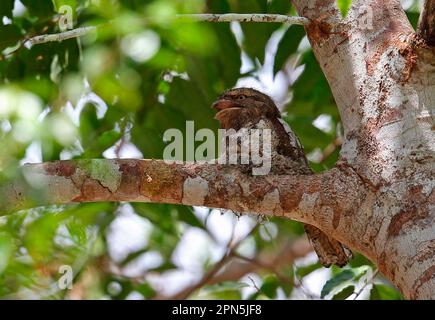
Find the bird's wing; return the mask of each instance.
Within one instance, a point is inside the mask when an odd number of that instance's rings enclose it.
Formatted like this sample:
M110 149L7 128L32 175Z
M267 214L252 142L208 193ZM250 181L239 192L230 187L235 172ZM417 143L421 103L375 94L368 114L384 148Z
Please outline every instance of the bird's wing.
M332 264L342 267L346 265L352 257L352 252L345 246L341 243L327 235L319 229L313 226L305 224L304 227L306 233L322 265L329 268Z
M303 149L303 148L299 140L293 131L287 123L282 118L278 118L278 120L284 128L289 138L291 144L294 148Z
M319 260L326 268L334 264L341 267L347 264L349 260L352 256L351 251L338 241L329 236L319 229L313 226L304 224L305 230L310 241L319 258ZM299 140L290 127L285 121L278 117L278 119L289 137L290 143L294 148L301 151L303 156L303 148ZM306 163L306 164L308 168L308 163Z

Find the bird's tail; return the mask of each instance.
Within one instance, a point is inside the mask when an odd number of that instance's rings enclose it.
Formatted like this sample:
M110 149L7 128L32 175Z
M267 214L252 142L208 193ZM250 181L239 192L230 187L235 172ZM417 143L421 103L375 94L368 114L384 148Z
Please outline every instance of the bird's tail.
M329 267L333 264L342 267L348 263L352 256L351 251L342 244L336 240L332 238L327 235L322 231L314 226L305 224L304 227L307 235L314 249L318 256L319 260L324 267Z

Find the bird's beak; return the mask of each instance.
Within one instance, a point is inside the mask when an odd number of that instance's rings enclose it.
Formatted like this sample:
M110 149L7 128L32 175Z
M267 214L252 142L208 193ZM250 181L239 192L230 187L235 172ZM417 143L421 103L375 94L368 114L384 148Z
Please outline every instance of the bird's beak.
M231 108L239 108L240 106L233 101L231 100L223 99L221 99L213 103L212 108L217 110L220 111Z

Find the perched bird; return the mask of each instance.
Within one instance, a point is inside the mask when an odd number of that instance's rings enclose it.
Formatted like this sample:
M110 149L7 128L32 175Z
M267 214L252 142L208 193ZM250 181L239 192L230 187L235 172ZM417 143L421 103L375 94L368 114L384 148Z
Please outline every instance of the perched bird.
M254 89L248 88L236 88L225 91L212 106L217 112L215 117L220 123L222 129L233 129L237 131L243 128L248 129L271 129L271 163L270 174L312 174L312 170L310 169L302 147L297 137L290 128L287 123L282 120L279 110L272 99L268 96ZM313 226L305 224L304 228L323 266L328 267L333 264L340 266L346 265L351 256L351 252L338 241L328 236L319 229Z

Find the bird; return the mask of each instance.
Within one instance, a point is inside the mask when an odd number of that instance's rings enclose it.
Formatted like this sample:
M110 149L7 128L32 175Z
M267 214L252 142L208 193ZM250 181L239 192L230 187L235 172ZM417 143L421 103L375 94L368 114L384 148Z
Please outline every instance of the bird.
M271 163L270 174L278 175L303 174L309 175L313 173L309 165L302 146L298 138L287 123L281 118L281 114L272 98L265 94L255 89L251 88L240 87L227 90L219 96L217 100L212 104L212 108L216 110L215 119L219 121L221 128L226 130L233 129L238 132L241 129L271 129ZM347 264L352 255L350 250L338 241L332 238L316 227L305 223L304 229L318 257L321 264L326 267L333 265L341 267ZM244 173L248 173L245 169Z

